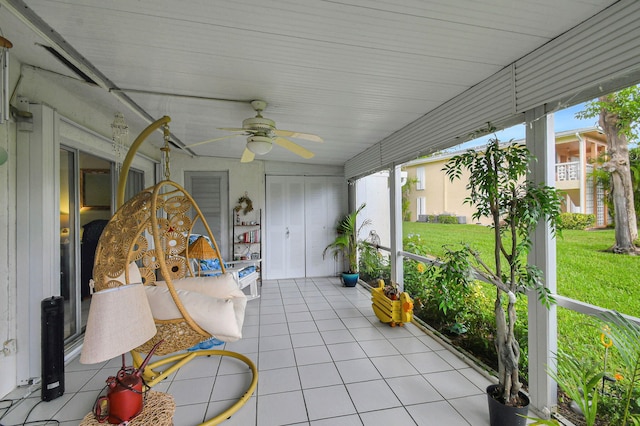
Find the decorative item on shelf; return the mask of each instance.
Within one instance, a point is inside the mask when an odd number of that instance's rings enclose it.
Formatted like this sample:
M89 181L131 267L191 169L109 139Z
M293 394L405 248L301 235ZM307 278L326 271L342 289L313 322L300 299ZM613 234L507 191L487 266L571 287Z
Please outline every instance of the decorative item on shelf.
M248 197L248 193L246 191L243 196L238 199L238 204L234 207L234 211L238 214L241 210L244 216L245 215L253 210L252 200ZM239 219L237 219L237 224L239 224ZM237 214L237 218L239 217Z

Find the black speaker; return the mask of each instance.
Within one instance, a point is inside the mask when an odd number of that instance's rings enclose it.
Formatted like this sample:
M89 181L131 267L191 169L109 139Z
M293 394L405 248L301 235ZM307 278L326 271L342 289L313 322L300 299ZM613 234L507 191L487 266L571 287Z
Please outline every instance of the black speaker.
M44 299L41 303L41 364L42 378L41 399L44 401L50 401L64 395L64 299L60 296Z

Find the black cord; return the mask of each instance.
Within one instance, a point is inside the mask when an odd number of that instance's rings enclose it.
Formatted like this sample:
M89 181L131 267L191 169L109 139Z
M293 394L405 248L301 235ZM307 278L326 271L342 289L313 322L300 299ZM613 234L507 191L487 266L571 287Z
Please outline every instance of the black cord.
M0 407L0 410L4 410L2 414L0 416L0 420L1 420L5 417L8 412L10 412L15 403L15 400L7 399L2 399L1 401L0 399L0 404L9 403L9 405L5 407ZM1 423L0 426L2 426Z
M33 406L29 411L25 419L22 423L13 425L5 424L0 423L0 426L19 426L34 425L38 424L42 426L46 426L52 422L54 422L50 424L60 425L60 421L55 419L41 420L37 420L27 421L28 418L37 405L38 405L43 401L41 400ZM0 404L9 403L9 406L0 407L0 410L5 410L0 416L0 420L2 420L21 400L2 399L4 400L0 400Z
M41 399L34 405L31 408L28 412L22 424L23 426L27 424L26 423L29 417L32 412L42 401L42 399Z

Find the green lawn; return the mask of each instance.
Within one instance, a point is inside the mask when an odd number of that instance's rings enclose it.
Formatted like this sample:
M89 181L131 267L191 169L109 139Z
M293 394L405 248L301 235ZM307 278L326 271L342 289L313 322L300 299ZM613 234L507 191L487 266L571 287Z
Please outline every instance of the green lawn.
M640 317L640 257L618 255L602 252L614 243L614 230L583 231L565 230L557 240L557 289L559 294L609 309L614 309L626 314ZM419 234L427 243L428 250L437 256L442 253L442 245L466 242L484 254L486 259L492 259L492 229L477 225L453 225L404 222L404 237L413 234ZM601 359L602 348L599 344L599 332L596 321L589 317L558 307L558 341L561 348L584 351L586 358Z

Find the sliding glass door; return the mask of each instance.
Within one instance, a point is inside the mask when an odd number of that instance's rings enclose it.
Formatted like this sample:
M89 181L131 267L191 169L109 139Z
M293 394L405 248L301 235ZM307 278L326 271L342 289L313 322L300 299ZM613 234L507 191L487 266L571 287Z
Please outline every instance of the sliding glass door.
M97 245L102 232L112 215L117 182L114 162L75 149L62 147L60 152L60 293L64 298L65 316L65 341L70 342L82 334L86 325L91 298L90 281L93 276L93 267ZM125 201L144 188L144 172L130 169L127 181Z

